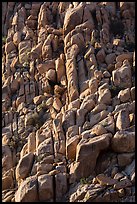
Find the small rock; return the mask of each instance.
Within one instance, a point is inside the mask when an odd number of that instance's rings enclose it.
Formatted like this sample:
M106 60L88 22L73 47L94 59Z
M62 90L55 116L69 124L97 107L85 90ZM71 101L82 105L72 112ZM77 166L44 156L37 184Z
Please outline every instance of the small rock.
M130 90L128 87L127 89L121 90L118 95L118 99L119 98L121 102L126 102L130 100Z
M52 69L48 70L46 74L46 78L54 82L56 82L56 71Z
M120 110L118 114L116 122L116 126L117 130L122 130L130 127L130 120L128 111L125 109L121 110Z
M97 181L102 185L113 185L117 183L118 181L115 179L110 178L112 177L108 177L103 174L100 174L96 176Z
M114 189L120 190L119 189L128 187L132 186L132 185L131 181L127 178L124 178L122 179L115 184L114 185Z

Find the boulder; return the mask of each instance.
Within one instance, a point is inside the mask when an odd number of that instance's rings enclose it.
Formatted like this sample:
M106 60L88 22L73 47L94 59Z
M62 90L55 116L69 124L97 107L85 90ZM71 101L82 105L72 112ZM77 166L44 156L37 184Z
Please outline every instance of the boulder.
M81 104L80 109L86 109L89 113L95 106L95 101L90 97L86 97Z
M130 90L128 87L127 89L121 90L118 94L118 98L119 98L121 102L128 102L131 98L130 94Z
M134 152L135 150L135 132L130 132L122 130L117 132L116 133L112 139L111 142L111 147L114 152L121 153L127 153Z
M131 68L129 63L127 63L123 64L120 68L115 69L117 70L112 71L112 80L115 86L118 87L123 88L121 89L127 88L131 88L132 84L131 73Z
M131 181L127 178L124 178L122 179L114 185L114 189L116 189L116 190L128 187L132 186L132 185Z
M46 78L53 82L56 82L56 71L52 69L49 69L46 73Z
M28 147L27 145L28 149L28 153L32 152L33 154L36 150L36 137L35 132L33 132L29 134L28 139Z
M42 137L43 141L38 145L38 148L36 149L36 153L39 157L42 153L43 154L46 156L52 155L53 153L53 149L52 138L51 137L47 138L43 135L43 139Z
M34 156L34 154L30 152L30 153L27 154L19 160L19 162L16 168L16 179L18 180L26 178L29 174L31 170L33 162Z
M103 49L99 50L96 56L98 63L103 63L105 60L106 55L104 49L102 48Z
M89 82L89 89L91 94L93 94L97 91L98 87L98 80L95 78L91 78Z
M134 156L134 153L120 153L122 154L118 154L117 159L118 157L118 165L122 167L125 166L129 165L131 163Z
M112 134L108 133L109 134L104 134L100 136L92 138L86 141L87 140L82 140L78 143L76 153L76 161L75 163L71 165L70 171L71 177L71 181L74 182L74 180L78 180L83 177L87 177L91 174L93 173L96 163L96 161L101 150L104 150L108 148L110 143L110 139L112 136ZM88 158L88 162L85 162L87 158Z
M105 58L105 63L106 61L107 65L112 64L113 64L113 63L116 58L116 54L114 53L110 53L112 54L108 54Z
M112 179L112 178L107 176L103 174L100 174L96 176L96 180L102 185L104 186L105 185L111 185L109 186L116 184L118 182L117 179Z
M16 50L16 48L13 42L14 41L11 41L5 44L5 50L6 54L8 54L12 52L14 50Z
M66 111L62 120L62 126L65 131L66 133L68 129L68 128L74 125L75 125L76 111L76 109L73 109Z
M2 163L3 173L7 171L13 167L13 162L12 153L10 147L7 145L2 145Z
M80 125L82 127L85 121L85 117L87 113L87 109L81 108L82 109L78 109L76 115L76 126L77 124L80 128Z
M55 188L56 196L56 200L57 202L62 200L62 198L66 193L68 188L67 187L67 177L66 173L57 173L59 174L55 175L56 189Z
M117 116L116 125L117 130L122 130L130 127L130 120L128 111L125 109L121 110L120 110Z
M80 139L79 135L76 135L72 137L67 139L66 142L66 156L68 159L75 160L76 155L76 151L77 145Z
M55 61L55 67L57 75L57 81L60 82L60 81L63 75L64 77L65 73L65 67L64 60L64 56L62 53L59 58Z
M29 177L21 183L18 189L15 194L15 202L37 202L38 200L38 193L37 188L38 190L37 180L36 176L32 176L30 177Z
M2 175L2 190L4 190L9 189L14 187L14 174L13 169L10 169Z
M100 124L96 124L98 125L93 126L92 131L91 129L92 133L95 133L96 135L100 135L108 133L107 132L107 131L104 127L104 126Z
M132 60L132 53L124 53L116 57L116 62L123 62L125 60L130 60L128 61Z
M54 106L55 110L60 111L60 110L62 107L63 106L59 98L57 97L55 97L53 103L53 108Z
M39 200L40 202L44 201L48 201L53 202L53 195L54 197L53 192L53 177L47 174L43 174L43 175L38 176L38 190Z
M101 88L103 89L99 89L98 93L99 91L99 96L98 101L99 103L103 103L109 105L111 102L111 94L110 90L106 88Z
M24 63L28 63L29 55L30 50L31 52L31 48L32 44L30 40L26 40L28 41L21 41L18 46L19 54L19 61L21 64Z
M17 47L18 45L21 41L21 34L22 36L21 32L17 31L13 36L13 42Z
M38 95L40 96L35 96L33 99L34 104L38 105L42 103L40 102L42 102L44 98L43 95Z
M84 8L84 6L79 4L76 8L70 9L68 9L65 15L64 22L64 26L63 30L64 28L64 33L65 35L75 28L75 26L81 24L82 20L82 15Z

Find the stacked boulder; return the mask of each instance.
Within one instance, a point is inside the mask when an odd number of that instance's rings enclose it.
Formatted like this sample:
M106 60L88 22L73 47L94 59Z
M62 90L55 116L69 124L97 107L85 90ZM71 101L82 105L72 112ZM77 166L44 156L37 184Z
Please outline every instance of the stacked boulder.
M3 202L57 202L61 201L70 202L130 202L135 201L135 32L135 2L11 2L2 2L2 41L3 45L2 50L2 198Z

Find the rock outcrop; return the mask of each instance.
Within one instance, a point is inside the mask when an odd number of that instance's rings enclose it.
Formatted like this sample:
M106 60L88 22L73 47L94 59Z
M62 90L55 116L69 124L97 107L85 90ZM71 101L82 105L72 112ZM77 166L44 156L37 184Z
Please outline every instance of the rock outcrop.
M2 2L2 202L9 202L120 202L135 201L135 2Z

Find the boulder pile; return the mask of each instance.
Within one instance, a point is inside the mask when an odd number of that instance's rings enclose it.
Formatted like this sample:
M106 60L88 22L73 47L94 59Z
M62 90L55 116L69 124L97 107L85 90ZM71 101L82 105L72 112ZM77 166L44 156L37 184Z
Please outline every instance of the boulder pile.
M135 2L2 2L2 202L9 202L91 202L135 202Z

